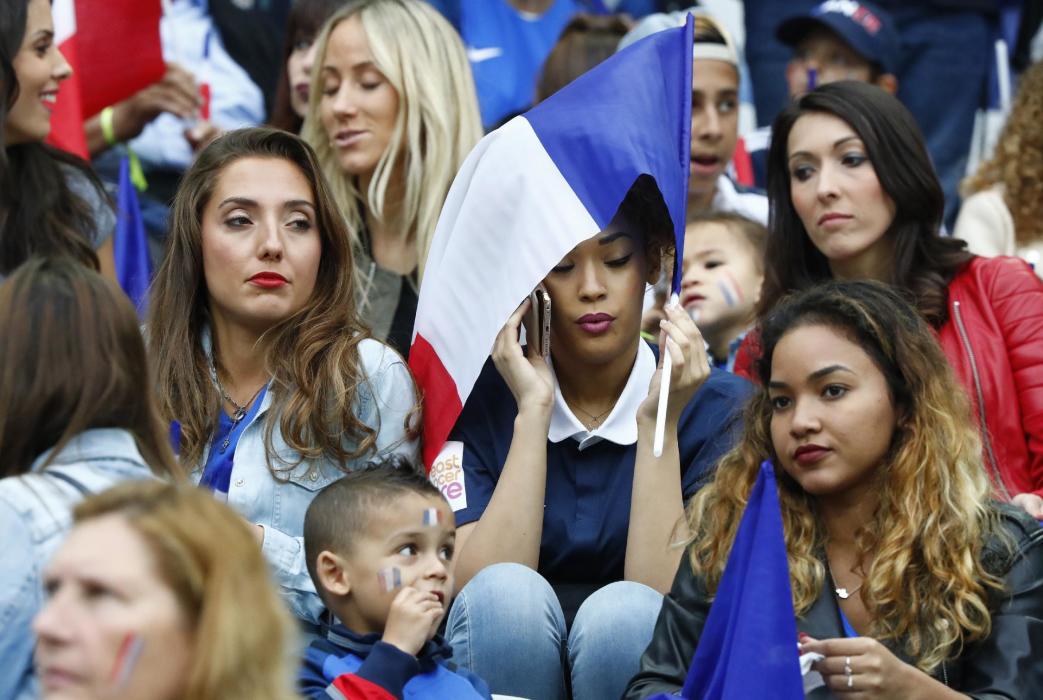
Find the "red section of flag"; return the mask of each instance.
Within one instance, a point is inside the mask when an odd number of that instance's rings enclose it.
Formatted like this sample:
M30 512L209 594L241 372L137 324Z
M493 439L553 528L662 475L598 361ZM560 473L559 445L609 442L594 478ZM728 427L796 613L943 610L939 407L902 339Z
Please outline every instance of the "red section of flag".
M737 141L732 160L737 182L748 187L754 187L755 181L751 158L745 147L744 139L740 138Z
M89 157L83 123L82 100L80 79L76 71L78 57L76 38L74 34L59 45L59 49L73 70L73 75L61 83L53 112L51 116L51 128L48 140L50 144L85 159Z
M423 404L423 457L425 468L428 472L462 410L462 406L456 385L432 346L418 333L410 350L409 364L422 394Z
M159 29L162 8L160 0L76 0L78 70L84 90L82 95L84 116L89 118L107 106L117 103L162 78L165 72Z
M160 0L75 0L75 13L70 6L55 6L56 37L60 37L59 48L72 68L73 75L62 83L52 117L52 125L48 143L85 158L88 156L83 122L106 107L121 101L160 79L165 72L159 33L159 22L162 12Z

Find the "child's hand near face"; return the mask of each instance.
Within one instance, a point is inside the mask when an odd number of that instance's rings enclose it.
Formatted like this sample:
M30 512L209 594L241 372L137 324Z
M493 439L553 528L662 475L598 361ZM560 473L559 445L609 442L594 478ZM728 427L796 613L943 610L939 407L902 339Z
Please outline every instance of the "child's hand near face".
M382 641L392 645L404 652L415 656L429 639L433 636L445 612L442 601L432 592L422 592L411 586L403 586L393 599L383 634Z

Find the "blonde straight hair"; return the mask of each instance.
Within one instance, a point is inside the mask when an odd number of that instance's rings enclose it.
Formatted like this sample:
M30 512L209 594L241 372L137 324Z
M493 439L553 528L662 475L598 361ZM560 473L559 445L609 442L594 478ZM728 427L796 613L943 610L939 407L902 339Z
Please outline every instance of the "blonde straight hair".
M392 138L378 162L365 197L371 215L405 237L415 238L421 276L438 217L452 182L462 162L483 134L474 83L462 41L452 26L434 8L420 0L359 0L349 3L329 19L320 33L312 79L310 105L301 135L316 152L336 200L346 218L351 241L358 245L365 222L363 200L355 179L341 171L318 113L323 91L320 66L324 63L330 34L341 22L358 15L377 66L399 96L399 108ZM388 191L392 178L401 178L402 201L395 220L389 220Z

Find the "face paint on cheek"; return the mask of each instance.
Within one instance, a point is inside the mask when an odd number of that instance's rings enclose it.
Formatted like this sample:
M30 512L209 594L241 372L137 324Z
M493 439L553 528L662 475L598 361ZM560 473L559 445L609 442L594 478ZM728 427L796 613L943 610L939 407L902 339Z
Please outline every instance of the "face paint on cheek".
M141 653L144 642L143 638L133 633L128 633L121 644L110 677L112 684L117 688L124 688L129 682Z
M437 508L429 508L424 510L422 524L426 527L433 527L442 523L442 514Z
M379 571L377 575L380 586L386 592L390 592L402 586L401 573L397 567L389 567Z
M740 287L734 278L729 272L725 271L722 279L718 280L717 286L721 292L726 304L731 308L744 301L744 296Z

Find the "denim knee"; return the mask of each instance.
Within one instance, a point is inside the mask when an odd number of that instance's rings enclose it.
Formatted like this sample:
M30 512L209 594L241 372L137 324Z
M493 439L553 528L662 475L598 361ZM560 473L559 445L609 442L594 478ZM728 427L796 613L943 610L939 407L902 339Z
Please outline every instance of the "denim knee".
M484 568L460 591L449 613L445 635L453 649L454 661L484 678L494 692L533 698L561 698L564 693L562 659L565 635L565 624L560 605L550 584L534 570L516 563L501 563Z
M572 680L573 697L578 700L621 696L630 678L637 672L641 655L650 643L664 596L651 588L637 582L621 581L605 586L588 597L578 611L568 639L568 656Z

